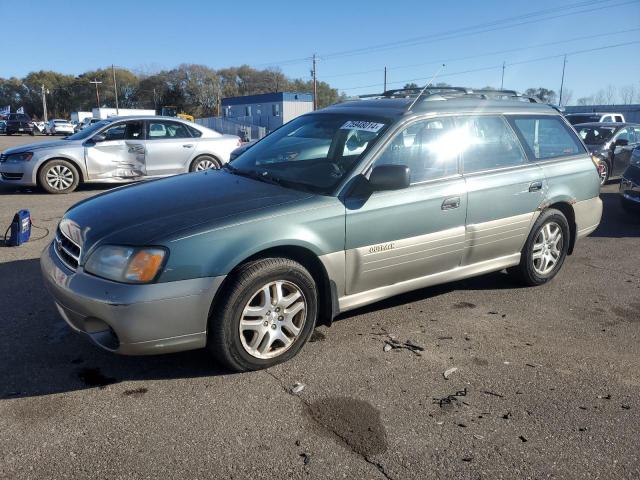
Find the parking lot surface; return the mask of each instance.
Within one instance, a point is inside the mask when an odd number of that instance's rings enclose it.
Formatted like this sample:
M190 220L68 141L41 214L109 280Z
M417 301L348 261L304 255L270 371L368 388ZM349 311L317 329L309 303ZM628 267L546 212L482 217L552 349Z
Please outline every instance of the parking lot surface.
M65 210L76 202L112 188L107 185L84 187L69 195L52 196L40 191L0 186L0 217L5 229L17 209L30 208L34 224L50 231L34 229L32 242L18 248L0 248L0 478L364 478L368 479L497 478L640 478L640 218L621 211L614 184L603 187L604 215L599 229L580 243L552 283L536 288L520 288L503 272L413 292L341 316L330 326L318 326L311 341L295 359L270 370L232 375L218 369L203 350L155 357L119 357L102 351L68 329L41 282L38 259ZM46 137L0 137L0 150ZM384 352L384 344L392 338L421 346L423 351L399 348ZM442 373L456 367L447 380ZM293 394L296 382L305 387Z

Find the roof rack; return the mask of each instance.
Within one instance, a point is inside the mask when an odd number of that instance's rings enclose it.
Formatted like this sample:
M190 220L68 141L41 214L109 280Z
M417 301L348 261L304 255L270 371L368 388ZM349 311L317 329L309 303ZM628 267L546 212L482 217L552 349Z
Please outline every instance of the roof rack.
M525 101L531 103L541 103L537 98L523 95L514 90L496 89L480 89L476 90L464 87L459 87L444 86L440 87L428 87L424 88L420 87L388 90L380 94L370 94L358 96L362 99L414 98L414 102L409 105L408 110L426 101L458 99L461 98L473 98L498 100Z

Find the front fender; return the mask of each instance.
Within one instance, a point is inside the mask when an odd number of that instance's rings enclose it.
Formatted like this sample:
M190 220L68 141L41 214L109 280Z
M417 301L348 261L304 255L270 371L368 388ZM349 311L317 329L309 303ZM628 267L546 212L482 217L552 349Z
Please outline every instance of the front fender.
M76 156L65 153L55 152L43 154L43 155L37 159L32 172L32 182L37 185L37 175L42 165L51 160L65 160L71 162L79 170L82 179L87 179L87 174L86 167L84 162L84 158L77 158Z

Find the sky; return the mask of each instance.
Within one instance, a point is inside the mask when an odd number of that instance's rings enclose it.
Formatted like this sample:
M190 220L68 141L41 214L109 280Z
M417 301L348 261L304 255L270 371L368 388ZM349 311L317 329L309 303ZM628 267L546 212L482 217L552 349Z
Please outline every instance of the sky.
M218 68L247 64L259 68L278 67L289 77L309 79L312 54L316 53L318 78L349 95L382 92L385 66L389 88L400 87L409 81L424 85L437 72L436 81L468 87L500 86L504 61L504 88L523 90L529 87L544 87L560 91L564 53L568 53L564 84L574 100L612 85L616 87L633 84L640 93L640 0L620 0L456 1L404 0L400 2L325 0L321 2L245 0L240 2L193 0L115 0L105 1L75 0L0 0L0 14L4 43L0 59L0 77L23 76L32 71L48 69L76 75L88 70L114 65L150 73L185 63L196 63Z

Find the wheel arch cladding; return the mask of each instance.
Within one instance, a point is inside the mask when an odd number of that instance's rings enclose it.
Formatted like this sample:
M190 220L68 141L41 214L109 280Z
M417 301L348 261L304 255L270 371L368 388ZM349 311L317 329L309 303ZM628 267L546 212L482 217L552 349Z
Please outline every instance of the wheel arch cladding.
M563 213L566 218L569 225L570 234L569 245L567 253L568 255L572 254L575 244L577 235L577 229L575 219L575 214L574 210L572 206L569 202L563 201L559 201L552 204L545 208L545 210L554 209L559 211Z
M307 269L316 282L318 293L318 315L317 324L330 324L337 312L337 291L330 280L327 272L324 266L316 254L311 250L305 247L297 245L280 245L263 249L250 255L237 263L229 273L215 295L212 304L212 309L214 308L220 295L223 295L226 289L233 280L235 272L242 266L248 263L265 258L286 258L298 262Z

